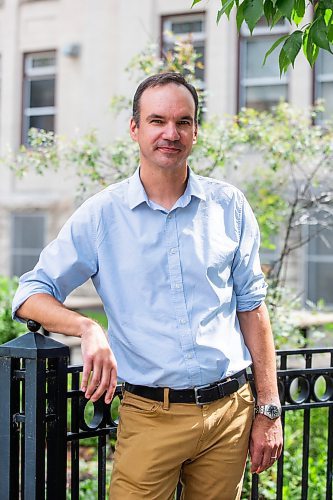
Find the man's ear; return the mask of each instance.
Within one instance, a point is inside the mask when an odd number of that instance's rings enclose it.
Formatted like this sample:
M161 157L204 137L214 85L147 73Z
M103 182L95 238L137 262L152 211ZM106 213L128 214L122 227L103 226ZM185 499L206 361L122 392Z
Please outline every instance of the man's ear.
M137 136L138 128L136 123L133 117L131 117L130 122L129 131L130 129L130 135L132 139L133 140L137 142Z
M193 137L193 144L196 144L197 143L198 131L198 127L196 123L195 125Z

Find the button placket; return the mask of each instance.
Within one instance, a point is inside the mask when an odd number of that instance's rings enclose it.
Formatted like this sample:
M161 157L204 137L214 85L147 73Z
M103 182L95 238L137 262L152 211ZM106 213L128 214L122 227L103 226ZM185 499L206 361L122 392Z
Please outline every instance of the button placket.
M196 358L193 339L187 310L181 265L180 259L179 242L176 213L174 214L169 214L166 219L166 236L168 260L168 268L170 280L170 288L171 298L174 305L174 310L176 315L177 327L184 359L191 384L196 385L201 384L200 367Z

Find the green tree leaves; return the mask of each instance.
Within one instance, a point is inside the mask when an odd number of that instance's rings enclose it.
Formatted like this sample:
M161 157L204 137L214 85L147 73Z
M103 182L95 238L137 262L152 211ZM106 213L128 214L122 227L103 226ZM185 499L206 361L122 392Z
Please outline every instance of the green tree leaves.
M244 0L243 4L243 9L245 22L246 22L251 33L253 32L253 30L261 17L263 16L263 1L261 0Z
M298 26L301 21L302 21L305 14L305 0L295 0L294 8L292 12L292 19L294 23Z
M277 46L281 44L289 35L285 35L276 40L276 41L267 52L264 59L263 64L265 64L268 56L277 48Z
M302 46L303 33L301 30L297 30L288 36L285 41L281 50L279 59L280 73L281 74L286 71L289 65L292 64L294 67L294 61L300 50Z
M219 11L218 9L217 18L217 22L218 24L223 14L225 13L229 19L229 17L230 13L234 4L235 0L221 0L222 7Z
M328 27L326 24L324 17L320 17L315 20L310 29L312 36L313 41L318 47L328 51L331 52L330 45L328 38Z
M333 38L333 0L311 0L307 3L303 0L221 0L221 8L217 12L217 23L225 13L229 19L231 9L236 8L236 20L238 32L245 21L252 35L252 32L264 16L269 27L273 28L279 20L285 20L289 23L291 34L282 37L274 43L265 56L264 64L271 53L284 41L279 57L280 74L285 73L290 65L294 66L296 58L302 48L311 67L315 62L320 50L325 50L333 54L332 50ZM313 19L308 23L301 26L306 16ZM192 6L198 4L203 0L193 0ZM306 12L310 9L310 17Z
M276 0L276 4L275 5L276 7L282 15L282 16L286 18L287 18L290 22L292 13L294 6L295 0Z

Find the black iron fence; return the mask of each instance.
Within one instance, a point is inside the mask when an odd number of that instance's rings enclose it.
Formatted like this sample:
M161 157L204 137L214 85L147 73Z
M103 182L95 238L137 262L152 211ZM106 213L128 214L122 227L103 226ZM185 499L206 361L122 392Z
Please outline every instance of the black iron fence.
M68 347L34 331L0 346L0 500L7 500L60 500L68 498L78 500L80 493L80 472L79 467L80 443L87 438L96 437L98 452L96 472L98 487L96 498L103 500L107 497L107 442L116 436L117 421L111 405L106 405L100 400L93 405L92 415L87 415L87 402L79 388L82 366L68 366L69 354ZM333 430L333 349L305 349L277 352L279 387L283 411L282 421L285 433L302 433L302 443L297 445L298 461L302 463L299 477L295 479L298 467L290 466L290 451L286 448L270 478L264 479L256 475L246 479L243 498L260 499L272 498L289 500L290 494L286 493L291 473L300 490L294 498L314 500L314 498L332 500ZM309 497L309 470L313 470L313 458L311 454L311 437L316 424L311 417L318 408L326 409L324 423L320 423L320 434L324 447L320 452L320 464L316 470L320 476L320 489L317 496ZM299 415L295 429L287 429L289 411ZM121 390L118 386L115 398L121 398Z

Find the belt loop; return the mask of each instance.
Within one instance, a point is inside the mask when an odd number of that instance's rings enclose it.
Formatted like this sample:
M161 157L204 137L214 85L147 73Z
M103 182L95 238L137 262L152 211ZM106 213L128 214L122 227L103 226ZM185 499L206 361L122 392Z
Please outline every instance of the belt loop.
M169 400L169 388L164 388L164 394L163 409L165 410L169 410L170 405Z

